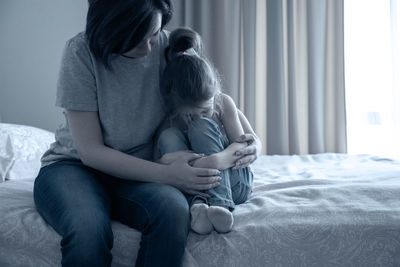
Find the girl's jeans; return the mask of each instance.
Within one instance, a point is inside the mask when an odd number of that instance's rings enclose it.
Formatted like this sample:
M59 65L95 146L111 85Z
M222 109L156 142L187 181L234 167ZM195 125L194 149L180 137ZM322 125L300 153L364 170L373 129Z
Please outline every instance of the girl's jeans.
M95 267L110 266L112 260L113 234L111 226L111 218L119 221L142 232L140 247L137 257L136 266L181 266L189 229L190 216L188 203L184 195L174 187L163 184L138 182L119 179L105 174L83 165L80 161L58 161L41 169L34 185L34 200L38 211L47 223L51 225L62 237L61 244L62 266L79 267ZM124 247L125 253L137 253L130 247Z
M223 151L229 144L228 140L221 132L216 122L211 119L205 118L192 121L189 125L187 135L177 128L173 127L166 129L160 135L157 144L161 156L167 153L183 150L191 150L197 153L209 155ZM220 185L204 192L212 196L207 199L200 196L187 195L188 201L192 204L196 199L200 198L211 206L227 206L231 211L235 208L235 204L239 204L245 202L252 192L253 179L253 175L249 167L238 169L239 170L229 169L221 171L221 178Z

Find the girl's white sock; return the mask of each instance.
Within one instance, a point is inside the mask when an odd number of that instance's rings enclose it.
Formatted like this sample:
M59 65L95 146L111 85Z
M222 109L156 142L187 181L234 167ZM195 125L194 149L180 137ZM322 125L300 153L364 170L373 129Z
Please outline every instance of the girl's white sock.
M231 231L233 224L234 220L233 215L227 208L218 206L209 206L207 210L207 215L210 221L217 232L224 233Z
M190 209L191 213L191 227L193 231L199 234L203 234L203 235L211 233L213 230L213 226L208 218L207 213L207 211L209 207L207 204L203 203L197 203L192 205Z

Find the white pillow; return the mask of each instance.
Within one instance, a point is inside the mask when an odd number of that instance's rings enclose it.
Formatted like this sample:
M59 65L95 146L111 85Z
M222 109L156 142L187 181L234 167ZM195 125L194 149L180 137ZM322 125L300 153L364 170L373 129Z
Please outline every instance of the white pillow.
M0 123L0 182L7 180L30 179L34 179L37 175L41 167L40 159L44 152L49 148L51 143L54 142L54 134L45 130L29 126L13 124Z

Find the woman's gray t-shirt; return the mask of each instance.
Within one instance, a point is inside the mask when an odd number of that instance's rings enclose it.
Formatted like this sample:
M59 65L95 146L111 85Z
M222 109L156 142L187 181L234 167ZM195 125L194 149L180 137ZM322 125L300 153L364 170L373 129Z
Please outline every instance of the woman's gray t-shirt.
M42 158L42 167L60 160L80 158L73 143L65 110L92 111L98 112L101 126L104 144L109 147L139 158L152 160L153 137L158 127L165 117L165 108L159 88L161 75L165 66L164 51L168 41L168 32L162 30L158 43L154 45L151 52L148 56L140 58L132 58L116 55L111 61L112 71L105 69L102 63L98 62L90 51L84 32L80 33L68 41L65 47L57 87L56 106L63 108L65 122L57 129L55 134L56 140Z

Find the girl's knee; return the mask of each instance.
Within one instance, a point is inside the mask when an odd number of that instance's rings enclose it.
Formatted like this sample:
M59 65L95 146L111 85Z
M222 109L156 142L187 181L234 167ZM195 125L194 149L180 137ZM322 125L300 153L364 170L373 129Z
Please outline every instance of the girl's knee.
M206 117L202 117L202 118L197 119L190 122L189 129L200 130L206 130L210 128L213 129L218 128L218 126L215 121L211 119Z
M184 141L185 139L184 135L182 132L182 131L175 127L171 127L162 131L158 139L158 141L159 143L175 141L174 142Z
M211 132L210 133L219 135L221 133L219 127L216 122L211 119L207 118L201 118L190 122L190 123L188 127L188 135L193 138L199 136L204 136L204 132L205 133Z
M208 154L217 153L221 151L225 148L226 142L225 138L216 122L211 119L207 118L201 118L191 122L188 129L188 138L193 150L199 153L204 153ZM205 148L209 149L211 151L204 151Z
M166 129L160 134L160 135L158 139L157 145L161 155L182 150L187 150L188 148L188 143L185 136L182 132L182 131L177 128L173 127L170 128Z

